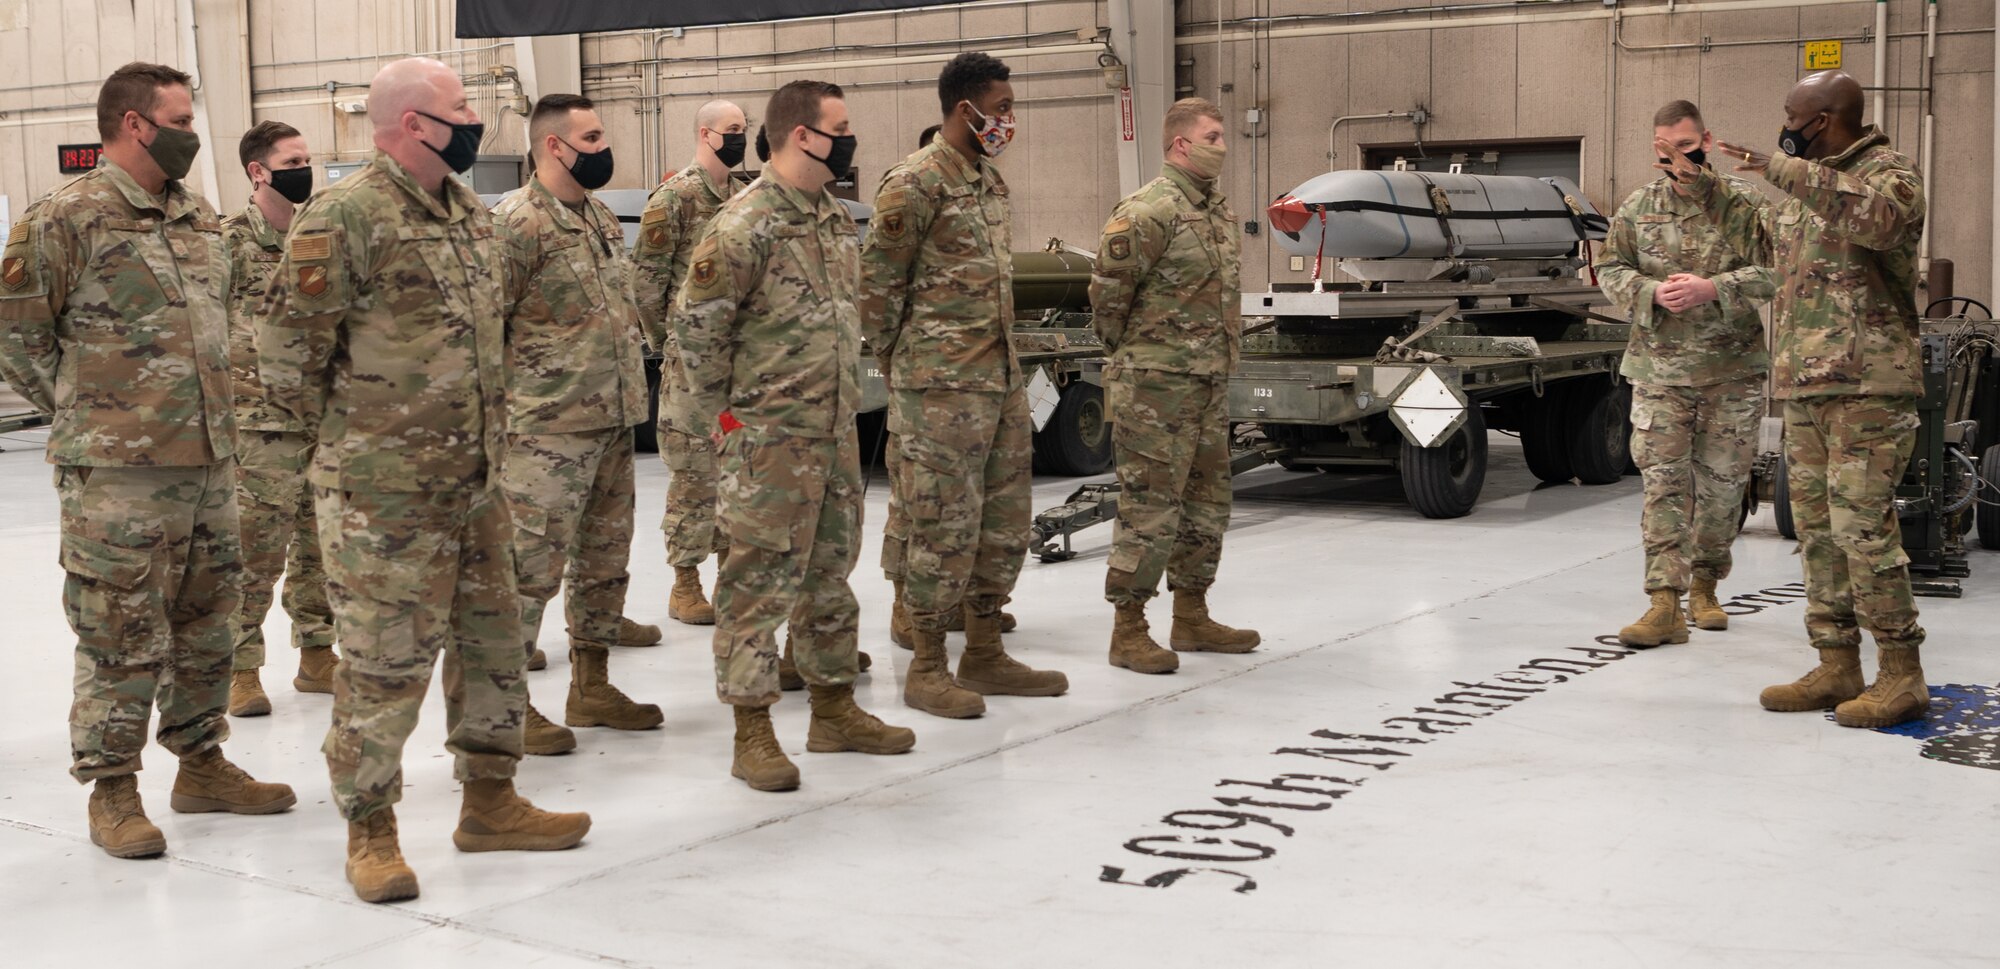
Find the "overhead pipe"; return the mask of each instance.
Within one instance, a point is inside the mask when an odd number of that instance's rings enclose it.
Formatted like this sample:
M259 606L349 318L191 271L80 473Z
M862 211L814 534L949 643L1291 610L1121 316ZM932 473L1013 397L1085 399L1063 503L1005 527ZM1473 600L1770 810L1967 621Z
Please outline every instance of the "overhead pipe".
M838 60L751 66L743 70L720 72L724 74L792 74L807 71L825 71L938 63L948 62L959 55L958 50L946 52L848 60ZM1100 54L1110 50L1104 43L1092 42L996 50L985 52L996 58L1002 59L1073 53Z
M1328 128L1328 167L1332 168L1337 156L1336 131L1342 125L1354 121L1371 120L1410 119L1417 129L1419 145L1422 141L1421 134L1422 127L1428 122L1429 115L1423 107L1407 111L1392 111L1342 116L1334 119Z
M1717 13L1766 9L1789 9L1859 3L1867 0L1711 0L1711 2L1640 7L1604 6L1581 10L1566 10L1554 13L1532 13L1524 11L1542 4L1522 3L1514 13L1433 20L1416 19L1284 28L1257 33L1232 32L1223 38L1232 42L1256 40L1259 36L1278 39L1493 26L1509 26L1612 19L1614 14L1631 17L1667 16L1678 13ZM1176 46L1192 46L1208 44L1216 40L1204 31L1176 38ZM1435 8L1442 14L1454 8Z

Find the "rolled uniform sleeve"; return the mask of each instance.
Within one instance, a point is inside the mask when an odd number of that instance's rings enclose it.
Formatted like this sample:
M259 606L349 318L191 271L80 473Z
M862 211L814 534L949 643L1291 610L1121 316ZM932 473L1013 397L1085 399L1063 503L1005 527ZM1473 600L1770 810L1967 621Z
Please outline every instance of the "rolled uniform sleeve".
M367 256L359 238L342 223L336 212L309 213L291 230L285 254L276 271L257 328L258 366L270 404L311 426L316 426L327 399L329 367L348 308L360 297L356 284L365 271Z
M1654 298L1660 281L1651 278L1640 268L1636 224L1641 193L1636 193L1616 212L1595 266L1601 289L1609 300L1626 311L1631 322L1642 329L1651 330L1655 327Z
M763 265L744 226L710 223L690 257L688 276L676 297L672 313L672 329L679 348L690 391L700 412L713 430L718 415L730 409L735 352L739 338L738 316L745 295L756 292Z
M1093 326L1108 351L1116 351L1123 336L1141 284L1165 250L1171 238L1171 226L1133 206L1121 206L1106 223L1101 236L1089 291L1093 312Z
M52 415L57 410L56 377L62 356L56 333L56 323L86 259L79 241L64 220L48 218L48 210L33 206L11 230L0 263L0 375L37 410Z
M1804 204L1807 209L1834 228L1849 243L1873 250L1888 250L1903 245L1922 229L1926 206L1920 176L1909 170L1891 169L1863 177L1802 159L1782 155L1773 157L1766 171L1767 180Z
M922 189L914 172L899 169L886 178L876 194L869 233L861 255L861 287L857 305L863 334L885 377L891 373L890 363L909 315L912 274L936 214L932 198Z

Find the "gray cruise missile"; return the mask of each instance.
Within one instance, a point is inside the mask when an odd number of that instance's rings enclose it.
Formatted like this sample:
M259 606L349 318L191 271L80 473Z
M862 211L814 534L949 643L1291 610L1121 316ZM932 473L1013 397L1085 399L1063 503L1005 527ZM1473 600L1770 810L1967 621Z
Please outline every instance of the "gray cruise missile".
M1342 170L1317 176L1276 201L1266 210L1282 247L1292 254L1339 259L1413 258L1442 259L1504 259L1560 257L1574 252L1579 241L1603 239L1608 223L1570 180L1554 177L1495 176L1408 171Z

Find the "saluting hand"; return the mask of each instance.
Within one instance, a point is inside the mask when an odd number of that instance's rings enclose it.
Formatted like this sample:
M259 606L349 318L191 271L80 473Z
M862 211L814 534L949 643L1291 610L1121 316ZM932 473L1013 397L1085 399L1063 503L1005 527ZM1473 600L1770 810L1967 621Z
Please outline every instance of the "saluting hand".
M1743 173L1762 174L1767 169L1771 159L1769 155L1731 143L1718 141L1716 145L1716 151L1727 157L1737 159L1739 163L1736 170Z
M1699 173L1700 168L1669 140L1656 138L1654 142L1654 149L1657 157L1665 160L1656 162L1653 167L1672 176L1677 182L1686 183Z

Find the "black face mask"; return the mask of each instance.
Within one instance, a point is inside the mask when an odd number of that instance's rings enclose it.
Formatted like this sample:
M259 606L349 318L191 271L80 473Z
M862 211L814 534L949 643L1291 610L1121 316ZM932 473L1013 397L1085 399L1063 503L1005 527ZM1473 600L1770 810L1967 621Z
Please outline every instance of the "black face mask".
M454 172L462 174L471 169L477 158L478 150L482 141L485 126L481 123L460 124L417 110L418 115L451 127L452 133L446 148L439 149L426 142L420 142L439 156Z
M766 130L760 126L756 137L755 148L760 164L769 162L771 152Z
M1697 167L1707 167L1705 150L1698 147L1684 152L1684 156ZM1671 158L1662 157L1658 159L1661 164L1671 164ZM1678 175L1669 172L1668 177L1679 180Z
M744 159L746 148L746 135L739 133L720 133L723 140L723 145L715 150L716 157L726 168L734 168Z
M580 187L588 191L593 191L608 183L612 177L614 165L611 147L606 147L594 153L582 153L563 140L564 145L576 153L577 157L567 170Z
M1802 158L1825 130L1824 124L1819 133L1808 138L1805 133L1805 128L1795 129L1781 128L1778 144L1781 151L1789 156Z
M823 157L805 151L806 156L825 165L836 179L845 177L851 166L858 141L854 135L832 135L811 126L805 126L807 130L830 139L832 144L827 155Z
M271 170L270 186L276 192L294 205L305 203L313 191L313 173L311 167L302 167L293 169Z

